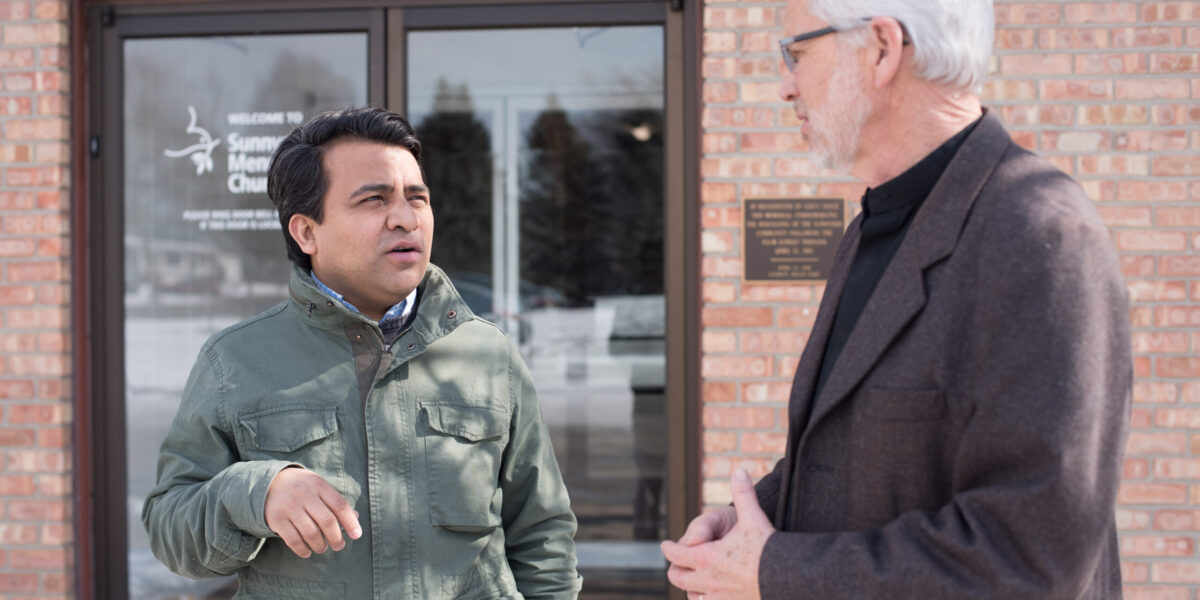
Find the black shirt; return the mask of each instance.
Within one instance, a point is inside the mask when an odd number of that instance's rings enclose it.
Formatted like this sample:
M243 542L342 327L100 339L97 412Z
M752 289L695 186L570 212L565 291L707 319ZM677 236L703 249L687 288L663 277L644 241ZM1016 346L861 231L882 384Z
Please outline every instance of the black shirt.
M963 142L979 121L977 119L906 171L876 188L867 189L862 199L863 217L860 223L861 235L858 248L841 295L830 334L828 338L810 410L823 387L862 311L904 238L915 215Z

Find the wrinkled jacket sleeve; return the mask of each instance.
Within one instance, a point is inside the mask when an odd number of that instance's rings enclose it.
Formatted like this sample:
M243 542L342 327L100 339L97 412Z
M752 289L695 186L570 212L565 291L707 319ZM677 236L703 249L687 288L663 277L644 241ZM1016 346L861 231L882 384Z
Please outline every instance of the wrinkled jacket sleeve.
M964 348L975 410L964 431L953 472L953 499L937 511L907 511L882 527L860 531L830 532L777 532L767 540L758 576L764 599L797 598L845 599L890 597L903 590L902 596L916 598L1079 598L1092 580L1105 548L1116 542L1112 523L1129 407L1132 376L1126 294L1106 233L1101 226L1081 226L1019 236L984 255L986 268L997 271L976 291L981 299L972 322L973 338ZM1119 590L1092 590L1089 597L1119 596Z
M224 420L219 361L207 345L201 352L186 384L179 410L162 445L158 461L157 485L151 490L143 507L142 517L154 555L175 573L195 578L233 574L249 562L265 538L275 536L266 526L263 510L267 489L275 474L292 463L277 461L240 461L232 430Z
M506 553L519 590L525 598L576 598L582 582L577 573L574 537L577 525L557 463L547 428L543 422L530 374L514 349L510 345L510 375L513 412L510 427L510 442L505 452L500 481L503 493L502 516L506 539Z

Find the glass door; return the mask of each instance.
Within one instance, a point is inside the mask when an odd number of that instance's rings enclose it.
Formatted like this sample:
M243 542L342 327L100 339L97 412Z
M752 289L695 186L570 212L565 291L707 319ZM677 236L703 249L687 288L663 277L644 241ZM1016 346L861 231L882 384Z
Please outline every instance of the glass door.
M501 325L517 343L531 371L580 526L577 538L585 598L662 598L666 595L665 564L657 545L666 534L666 464L668 448L665 371L664 238L665 174L663 26L662 25L417 30L407 33L405 66L408 113L421 140L437 230L431 260L446 270L475 312Z
M187 16L117 16L103 33L103 82L105 135L95 137L97 154L104 162L100 201L92 206L104 240L100 269L107 275L96 338L110 345L98 354L97 372L104 383L96 414L97 530L97 598L231 598L237 587L232 579L194 581L172 574L152 556L139 514L146 495L155 482L158 448L177 410L183 387L200 347L209 336L286 298L289 267L278 217L266 193L267 166L280 138L320 111L367 104L371 62L380 58L382 45L372 50L371 41L382 37L373 23L383 11L324 12ZM381 101L380 80L370 82Z

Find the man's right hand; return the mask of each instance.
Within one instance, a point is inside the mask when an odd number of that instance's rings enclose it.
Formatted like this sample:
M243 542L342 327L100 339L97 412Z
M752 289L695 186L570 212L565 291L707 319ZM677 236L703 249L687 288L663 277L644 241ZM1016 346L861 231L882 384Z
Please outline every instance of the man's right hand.
M346 547L341 531L344 529L352 540L361 537L362 531L356 513L347 500L319 475L306 469L292 467L280 470L269 486L265 502L264 514L267 526L281 538L294 553L302 558L309 558L313 552L320 554L328 548L338 551Z
M677 543L687 546L693 546L721 539L737 524L737 516L735 508L731 506L727 506L704 513L692 520L684 534Z

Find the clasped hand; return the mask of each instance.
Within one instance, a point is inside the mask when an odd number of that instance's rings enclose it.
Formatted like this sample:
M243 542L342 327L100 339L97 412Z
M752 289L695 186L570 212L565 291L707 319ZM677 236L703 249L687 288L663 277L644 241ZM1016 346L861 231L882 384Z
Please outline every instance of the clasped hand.
M688 600L760 599L758 580L759 563L767 539L775 531L759 503L749 476L743 469L737 469L731 479L732 506L705 513L694 519L678 542L664 541L661 546L663 554L671 564L667 575L672 584L688 592Z

